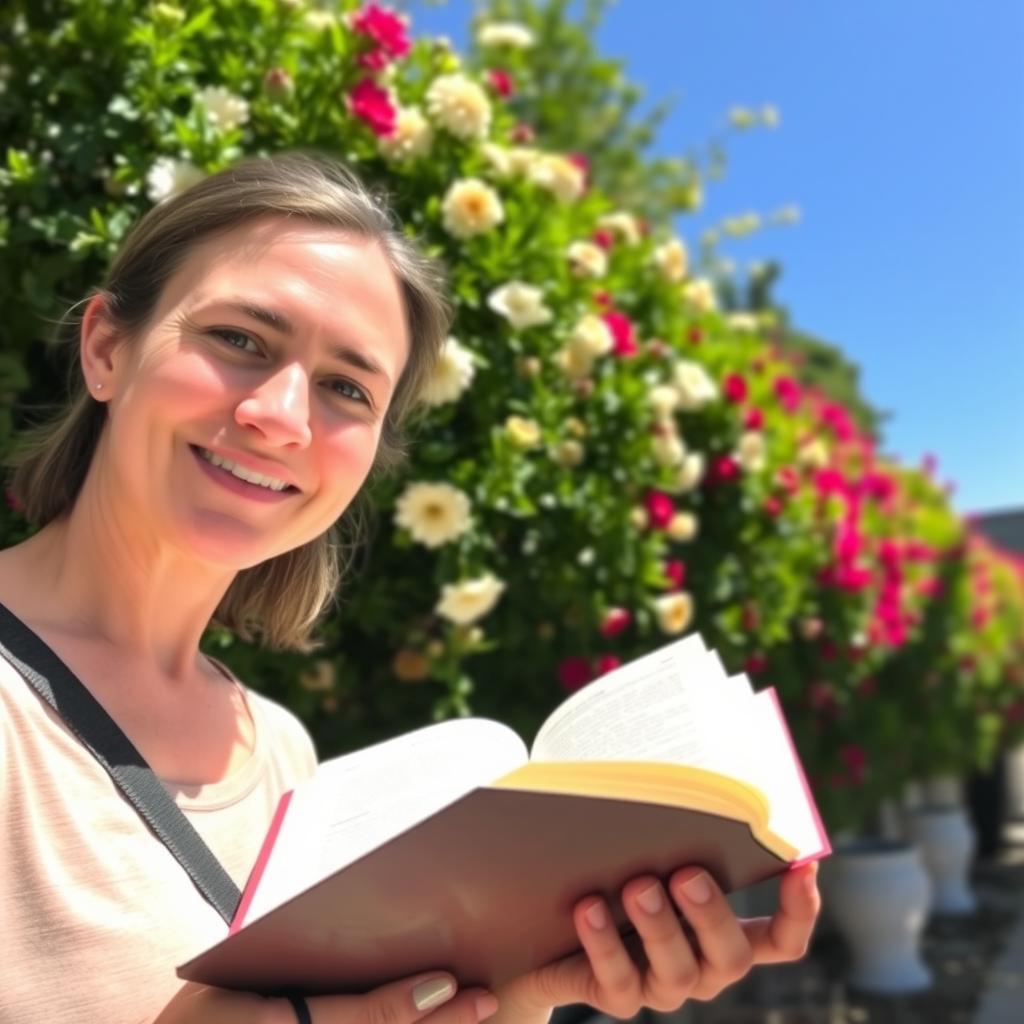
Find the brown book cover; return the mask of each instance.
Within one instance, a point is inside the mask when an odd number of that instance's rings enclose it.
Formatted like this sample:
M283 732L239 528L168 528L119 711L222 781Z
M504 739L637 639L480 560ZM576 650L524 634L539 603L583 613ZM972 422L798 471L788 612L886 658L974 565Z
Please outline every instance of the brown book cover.
M633 800L485 787L473 791L256 920L244 922L245 904L239 910L245 926L177 970L181 978L211 985L267 993L293 987L310 994L360 991L425 970L448 969L465 985L493 986L577 950L571 908L584 895L602 892L610 901L621 929L628 926L616 894L628 879L647 872L663 877L685 865L704 865L727 893L783 872L789 863L756 840L746 822L689 809Z

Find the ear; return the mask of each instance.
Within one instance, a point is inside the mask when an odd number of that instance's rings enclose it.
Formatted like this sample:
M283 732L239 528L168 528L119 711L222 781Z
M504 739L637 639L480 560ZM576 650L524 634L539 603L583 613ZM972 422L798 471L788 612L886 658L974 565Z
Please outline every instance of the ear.
M115 351L123 340L110 321L107 305L108 301L106 294L98 293L89 300L82 318L80 337L80 356L83 375L90 394L98 401L105 401L112 396L115 373Z

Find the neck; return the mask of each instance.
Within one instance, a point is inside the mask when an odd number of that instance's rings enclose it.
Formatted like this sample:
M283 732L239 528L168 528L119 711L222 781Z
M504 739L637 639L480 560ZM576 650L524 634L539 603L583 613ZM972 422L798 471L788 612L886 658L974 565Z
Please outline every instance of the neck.
M203 633L235 575L232 570L198 563L147 534L126 510L112 507L88 480L68 517L51 523L21 546L27 570L19 581L19 601L36 622L60 632L106 642L128 661L152 667L155 676L173 684L195 677L199 656L198 645Z

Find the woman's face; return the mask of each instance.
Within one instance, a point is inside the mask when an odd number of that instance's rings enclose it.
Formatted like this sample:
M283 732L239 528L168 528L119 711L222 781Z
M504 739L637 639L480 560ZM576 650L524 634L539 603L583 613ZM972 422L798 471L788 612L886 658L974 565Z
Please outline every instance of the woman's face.
M273 218L249 224L200 243L168 282L143 337L111 348L109 422L100 450L101 493L114 496L114 508L129 512L120 528L137 529L203 560L239 570L300 545L323 533L340 515L363 483L375 457L385 413L410 351L401 290L379 244L331 228Z

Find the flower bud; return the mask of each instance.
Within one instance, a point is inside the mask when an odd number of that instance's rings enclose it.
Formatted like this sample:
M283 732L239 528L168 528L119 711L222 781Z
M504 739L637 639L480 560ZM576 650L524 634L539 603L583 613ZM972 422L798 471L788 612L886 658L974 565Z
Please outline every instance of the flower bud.
M275 101L282 101L288 99L294 91L294 83L288 72L284 68L276 67L266 71L263 80L264 90L269 98Z

